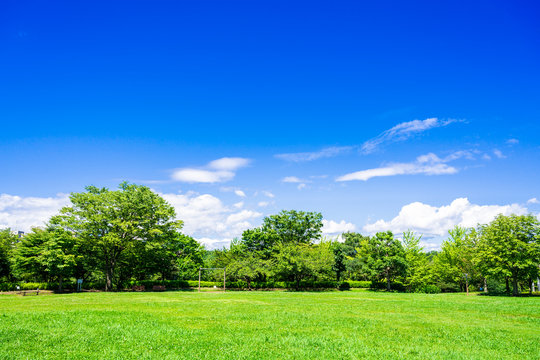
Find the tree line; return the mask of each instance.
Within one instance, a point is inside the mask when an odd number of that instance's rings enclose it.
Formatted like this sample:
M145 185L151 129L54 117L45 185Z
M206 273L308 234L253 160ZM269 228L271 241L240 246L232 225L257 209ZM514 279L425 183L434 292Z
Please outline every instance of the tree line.
M306 283L327 282L343 289L352 281L369 282L372 287L411 292L427 292L480 290L491 293L510 293L517 295L527 289L532 292L540 271L540 223L534 215L499 215L490 223L471 228L457 227L450 230L439 251L425 252L421 245L421 236L409 230L398 239L390 230L369 236L353 232L342 233L342 241L322 237L322 213L287 210L265 217L261 226L246 230L226 248L209 251L191 237L181 232L183 222L176 219L174 208L147 187L122 182L117 191L89 186L85 192L70 194L71 205L63 208L49 220L44 228L36 228L21 238L6 229L0 231L0 282L56 282L61 290L64 282L76 279L102 284L105 290L122 289L131 281L154 280L195 280L201 267L226 268L228 280L241 280L249 290L257 283L285 282L298 289ZM202 280L214 280L210 271Z

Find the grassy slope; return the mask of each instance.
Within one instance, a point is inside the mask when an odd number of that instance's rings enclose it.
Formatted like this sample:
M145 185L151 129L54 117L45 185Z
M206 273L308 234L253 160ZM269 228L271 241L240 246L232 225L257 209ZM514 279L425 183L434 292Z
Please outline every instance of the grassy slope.
M147 293L95 293L37 296L0 296L0 359L46 358L137 359L142 358L169 359L275 359L279 358L334 359L369 358L470 359L478 358L501 359L540 359L540 298L521 298L466 296L462 294L447 294L433 295L362 292L315 292L266 292L191 293L187 292Z

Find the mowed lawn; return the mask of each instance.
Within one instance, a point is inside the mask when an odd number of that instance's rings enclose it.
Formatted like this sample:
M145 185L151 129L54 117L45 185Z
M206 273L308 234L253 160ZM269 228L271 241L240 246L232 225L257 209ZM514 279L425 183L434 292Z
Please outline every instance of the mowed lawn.
M540 298L525 298L466 296L462 294L423 295L360 291L342 292L238 292L216 293L202 292L128 293L92 293L30 296L0 295L0 359L230 359L531 359L540 359Z

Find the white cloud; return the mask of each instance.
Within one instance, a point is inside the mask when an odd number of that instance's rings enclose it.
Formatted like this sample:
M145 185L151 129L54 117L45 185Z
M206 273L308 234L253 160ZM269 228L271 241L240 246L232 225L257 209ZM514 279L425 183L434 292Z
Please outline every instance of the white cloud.
M58 213L61 208L70 204L69 195L65 194L59 194L55 197L23 197L6 194L0 194L0 228L10 228L15 231L19 230L27 232L33 227L42 226L54 215Z
M325 219L322 220L323 225L322 232L324 235L328 235L332 236L339 235L345 232L352 232L356 230L356 226L354 224L346 222L345 220L341 220L340 222L336 222L332 220L329 221Z
M263 191L262 193L266 196L270 198L274 198L275 196L274 194L269 191Z
M506 157L500 150L496 149L494 149L493 152L496 157L500 159L506 158Z
M235 190L234 192L237 196L242 197L246 197L246 194L241 190Z
M213 238L204 237L197 239L197 240L204 245L206 249L210 250L226 248L228 247L231 241L231 239L223 238Z
M214 160L207 164L206 167L200 168L184 168L173 171L171 178L176 181L192 183L215 183L227 181L233 179L235 175L235 171L248 165L250 161L249 159L241 158L233 158L225 157L220 159Z
M306 188L306 184L304 183L300 183L297 187L298 190L302 190L302 189Z
M512 139L509 139L505 142L509 145L514 145L519 144L519 140L514 138L510 138Z
M528 200L527 203L528 204L539 204L540 202L537 198L532 198Z
M300 183L304 181L295 176L287 176L282 179L282 182L287 183Z
M238 202L232 205L234 206L234 207L239 209L243 207L244 206L244 202L243 201L239 201L241 202Z
M363 143L361 147L361 153L368 154L373 152L382 144L391 142L402 141L407 139L414 135L428 130L434 128L446 126L458 120L440 120L437 118L429 118L424 120L415 120L398 124L382 133L378 136Z
M344 146L342 147L330 147L324 148L318 151L312 152L288 153L275 155L275 157L284 160L294 162L303 162L316 160L322 158L328 158L336 156L342 153L351 151L354 148L351 146Z
M245 167L250 163L250 159L235 157L225 157L215 160L211 161L208 165L208 167L217 170L234 171L240 168Z
M415 162L409 163L396 163L381 167L353 172L339 177L335 180L340 182L358 180L366 181L375 177L381 177L401 175L421 174L430 175L439 175L454 174L459 171L455 168L444 163L464 156L467 153L455 153L444 159L440 159L437 155L430 153L418 157Z
M371 234L381 231L389 230L399 234L410 229L427 237L434 237L446 235L447 231L457 225L467 227L473 227L479 224L485 224L490 222L499 214L507 215L514 214L527 214L527 209L518 204L502 205L481 205L471 204L467 198L458 198L449 205L438 207L428 205L420 202L416 202L403 206L398 215L389 221L379 220L375 222L364 226L363 230Z
M193 183L211 183L222 182L230 180L234 177L235 173L228 171L214 171L198 169L191 169L188 168L184 169L180 169L175 171L172 175L173 180L184 182Z
M202 239L208 239L206 243L210 244L210 239L219 239L219 244L227 244L235 237L240 237L243 231L254 226L251 222L262 216L259 212L244 209L240 210L244 203L237 203L232 206L227 206L218 198L209 194L200 195L195 193L177 194L166 193L168 194L159 194L174 207L177 214L177 218L184 221L184 225L183 232L202 242Z
M261 207L266 207L270 204L268 203L270 202L262 201L258 203L258 206Z

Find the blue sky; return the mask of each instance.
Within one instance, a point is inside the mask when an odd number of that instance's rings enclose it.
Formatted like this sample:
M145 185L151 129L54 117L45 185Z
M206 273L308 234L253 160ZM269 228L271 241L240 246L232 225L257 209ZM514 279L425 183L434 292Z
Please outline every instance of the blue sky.
M150 186L171 201L185 223L185 231L212 247L222 246L245 228L259 225L263 216L287 209L322 211L329 237L347 229L367 233L389 228L397 233L409 227L423 233L427 249L437 247L449 226L489 221L497 212L539 212L540 128L540 26L536 18L539 10L535 2L389 2L368 4L360 2L200 1L154 1L76 2L4 1L0 13L0 169L0 227L24 228L40 224L66 202L66 193L81 191L88 184L115 188L123 179Z

